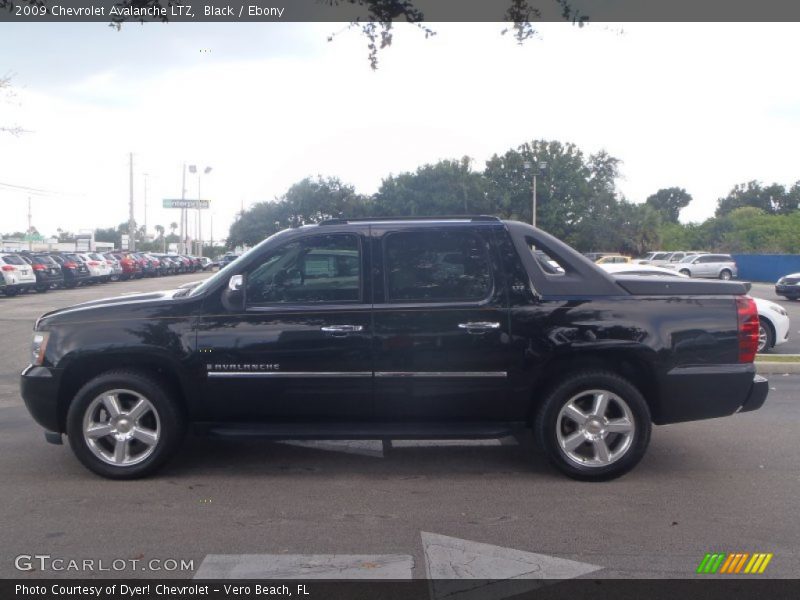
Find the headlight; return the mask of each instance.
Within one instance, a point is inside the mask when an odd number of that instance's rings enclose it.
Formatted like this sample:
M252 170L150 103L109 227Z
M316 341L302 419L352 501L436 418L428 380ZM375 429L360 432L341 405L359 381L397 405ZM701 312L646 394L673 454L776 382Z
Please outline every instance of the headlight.
M35 332L33 336L31 347L31 364L37 366L42 365L49 336L49 332Z
M788 316L788 314L786 310L782 307L776 304L768 304L769 308L773 311L784 316Z

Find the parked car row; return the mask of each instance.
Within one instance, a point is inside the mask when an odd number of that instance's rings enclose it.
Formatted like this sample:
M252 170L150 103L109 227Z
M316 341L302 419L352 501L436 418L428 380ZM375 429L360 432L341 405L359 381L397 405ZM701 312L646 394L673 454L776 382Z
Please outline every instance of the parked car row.
M216 264L206 257L195 257L184 255L119 251L105 252L22 252L0 252L0 291L7 297L30 291L43 293L56 288L72 288L81 285L132 279L147 276L151 277L189 273L210 269Z

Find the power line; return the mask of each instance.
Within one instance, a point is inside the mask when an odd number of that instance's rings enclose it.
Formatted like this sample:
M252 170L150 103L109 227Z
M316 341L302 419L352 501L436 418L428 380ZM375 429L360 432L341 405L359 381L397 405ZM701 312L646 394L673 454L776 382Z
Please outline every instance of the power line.
M15 189L22 190L26 192L38 192L44 194L59 194L62 192L51 191L53 190L47 190L25 186L11 184L0 182L0 186Z

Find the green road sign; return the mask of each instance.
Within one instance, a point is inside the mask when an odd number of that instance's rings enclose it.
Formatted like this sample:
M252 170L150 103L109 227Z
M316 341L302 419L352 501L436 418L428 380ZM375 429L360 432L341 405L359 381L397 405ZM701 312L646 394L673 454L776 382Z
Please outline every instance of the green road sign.
M210 200L178 199L163 199L163 208L190 209L210 209Z

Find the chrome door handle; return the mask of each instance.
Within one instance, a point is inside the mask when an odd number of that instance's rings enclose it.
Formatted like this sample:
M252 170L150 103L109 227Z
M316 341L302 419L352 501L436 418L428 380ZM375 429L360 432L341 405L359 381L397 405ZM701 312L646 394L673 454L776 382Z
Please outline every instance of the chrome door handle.
M500 322L469 322L467 323L462 323L458 324L458 328L465 330L469 333L473 333L477 334L492 330L500 329Z
M333 325L329 326L325 326L321 327L321 331L330 334L334 336L345 336L351 333L359 332L363 330L363 326L359 325Z

